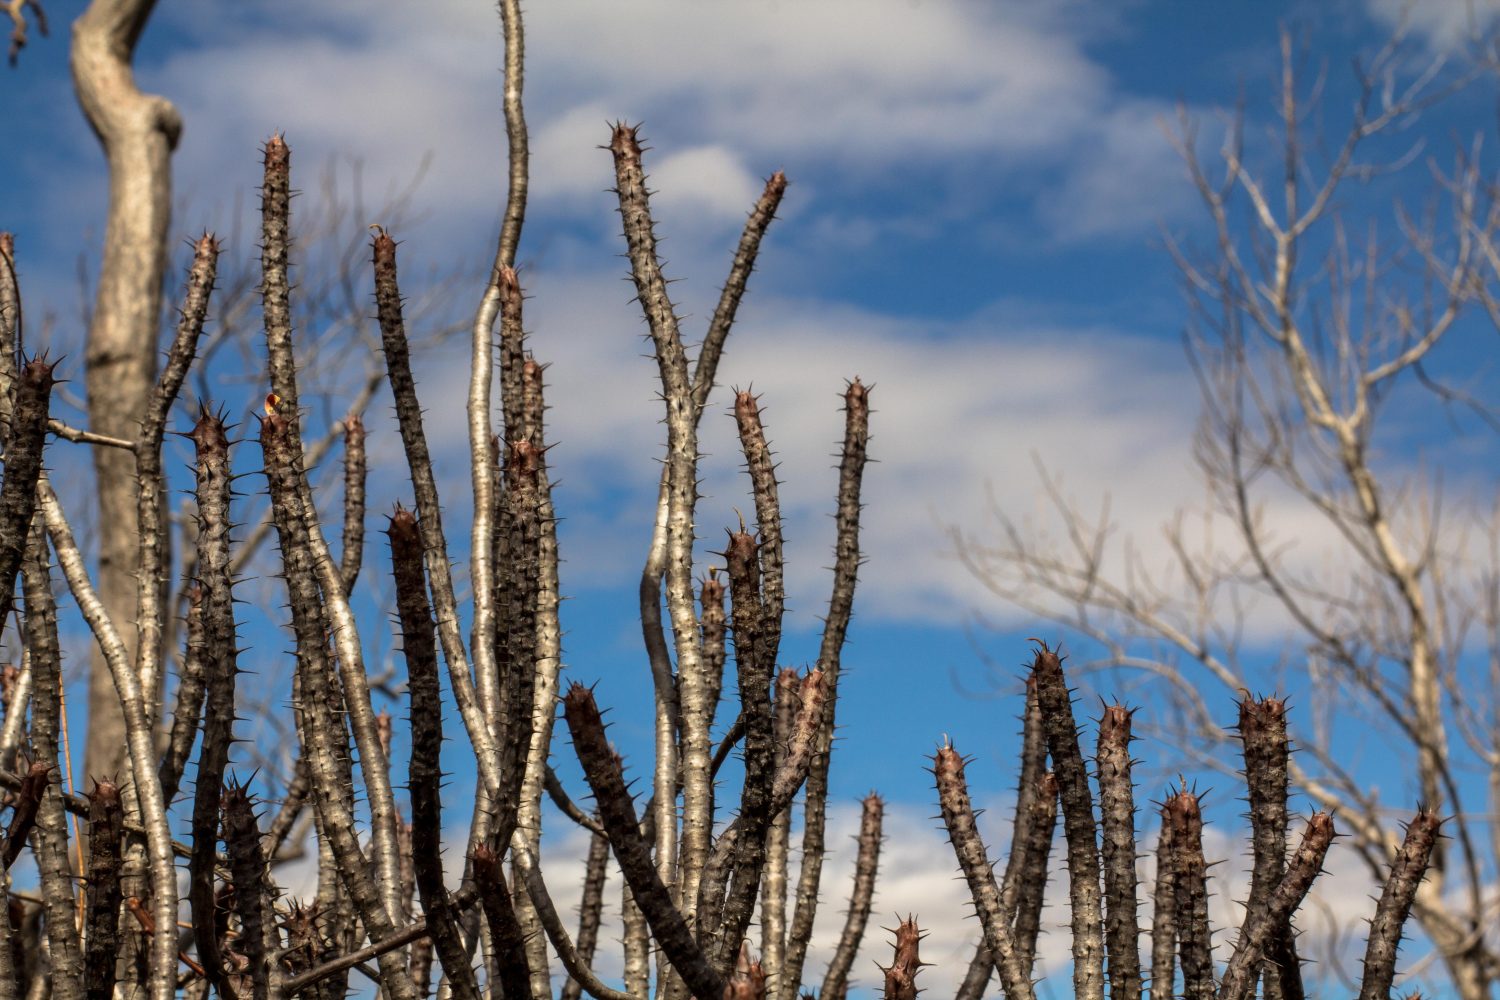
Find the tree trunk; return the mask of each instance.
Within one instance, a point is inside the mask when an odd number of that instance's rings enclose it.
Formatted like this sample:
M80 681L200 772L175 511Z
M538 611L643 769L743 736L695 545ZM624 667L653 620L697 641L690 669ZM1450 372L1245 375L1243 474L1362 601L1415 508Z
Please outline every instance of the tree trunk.
M134 49L154 5L154 0L94 0L73 26L71 66L79 104L103 147L109 166L110 188L108 216L96 298L86 344L85 377L91 430L134 441L156 376L158 335L171 201L170 157L182 128L177 110L164 98L139 92L130 66ZM119 448L94 448L98 503L99 593L111 618L118 623L134 660L134 633L125 625L136 620L138 550L135 456ZM84 773L124 780L126 739L120 703L110 674L96 650L92 660L89 689L89 725ZM160 691L148 693L148 712L154 711Z

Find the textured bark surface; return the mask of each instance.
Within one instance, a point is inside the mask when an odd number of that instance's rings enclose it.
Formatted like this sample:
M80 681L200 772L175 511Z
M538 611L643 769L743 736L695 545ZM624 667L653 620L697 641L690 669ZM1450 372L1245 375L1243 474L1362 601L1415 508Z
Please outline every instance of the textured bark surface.
M94 0L73 25L71 65L78 101L105 154L109 170L109 206L97 286L87 338L85 373L91 431L134 441L144 415L155 379L172 196L170 158L182 128L181 118L169 100L139 91L130 63L156 0ZM112 526L100 535L98 566L100 599L112 620L123 623L136 621L138 544L136 470L133 456L116 448L95 447L94 456L99 523ZM84 767L89 774L124 774L125 724L110 672L100 654L95 654L90 677L89 730ZM134 663L135 639L126 631L127 659Z

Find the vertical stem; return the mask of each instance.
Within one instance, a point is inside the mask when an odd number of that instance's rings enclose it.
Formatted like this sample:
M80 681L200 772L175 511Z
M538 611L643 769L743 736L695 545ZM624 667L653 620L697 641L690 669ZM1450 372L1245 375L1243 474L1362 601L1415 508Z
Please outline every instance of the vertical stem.
M1425 874L1442 822L1433 810L1421 809L1408 826L1405 837L1388 874L1368 935L1359 1000L1389 1000L1402 931L1418 888Z
M1212 1000L1215 996L1214 971L1211 936L1207 904L1207 869L1202 846L1203 826L1198 796L1184 788L1170 798L1165 807L1167 821L1174 827L1171 837L1173 852L1172 862L1180 958L1186 1000Z
M1239 731L1243 746L1250 818L1252 826L1253 864L1248 909L1268 900L1283 876L1287 847L1287 813L1289 743L1284 701L1275 698L1253 699L1247 695L1239 703ZM1303 1000L1304 992L1294 937L1289 923L1275 930L1260 969L1266 1000Z
M442 858L441 783L442 710L435 640L423 568L423 548L416 517L398 506L388 528L411 702L411 734L410 789L413 825L412 864L430 935L454 996L462 1000L478 1000L479 992L467 951L458 931L455 911L444 881Z
M1039 643L1033 667L1046 738L1058 782L1068 850L1074 990L1077 1000L1102 1000L1104 992L1103 971L1104 952L1098 836L1086 764L1079 748L1077 726L1059 655Z
M36 821L36 858L52 965L52 996L58 1000L83 1000L83 967L74 913L74 889L68 855L68 836L61 790L54 781L45 786ZM35 681L32 733L38 760L50 769L57 766L59 750L59 699L61 691L61 657L45 537L39 520L30 537L23 568L26 642L31 653Z
M1029 976L1025 974L1015 950L1009 922L1001 904L1000 891L994 877L993 868L977 827L964 773L965 761L951 745L944 745L935 755L933 769L942 816L954 850L968 884L973 901L984 930L986 942L995 959L1008 1000L1033 1000L1034 992Z
M882 836L883 803L878 795L871 793L863 801L853 889L844 927L818 996L830 1000L844 1000L848 989L848 976L863 938L873 900Z
M1142 988L1139 952L1140 929L1137 922L1138 890L1135 865L1136 858L1135 815L1130 753L1132 711L1120 705L1106 706L1100 721L1096 757L1099 790L1106 921L1105 925L1111 1000L1139 1000Z

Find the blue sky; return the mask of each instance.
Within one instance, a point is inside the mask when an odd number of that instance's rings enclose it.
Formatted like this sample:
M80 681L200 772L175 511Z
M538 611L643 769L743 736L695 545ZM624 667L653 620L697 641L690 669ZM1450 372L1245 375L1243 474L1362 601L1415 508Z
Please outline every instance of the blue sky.
M1338 133L1352 58L1383 40L1396 14L1391 0L1328 3L941 3L920 1L546 3L528 10L527 112L532 133L532 206L520 255L534 352L547 363L563 536L567 676L599 684L635 776L649 770L649 694L633 600L656 490L659 408L611 204L607 122L643 121L668 273L690 336L705 324L741 223L765 175L780 168L793 180L721 369L723 385L755 385L783 471L791 614L784 658L794 664L814 658L831 552L839 389L854 374L876 384L864 547L869 556L847 655L833 793L847 827L857 799L873 786L889 797L900 842L878 906L919 911L954 941L971 931L949 873L922 758L945 733L981 761L970 773L994 806L1007 800L1024 636L1073 637L994 601L953 557L948 526L985 532L989 496L1012 515L1044 514L1033 457L1040 455L1087 511L1109 495L1119 536L1151 540L1176 509L1203 501L1190 450L1199 396L1180 343L1188 319L1162 233L1200 242L1209 234L1180 159L1166 138L1180 105L1201 126L1201 149L1217 149L1225 110L1244 97L1251 156L1274 156L1263 139L1277 70L1277 24L1294 25L1312 74L1326 66L1330 128ZM400 239L406 293L428 304L428 323L468 317L493 250L503 171L498 23L489 4L456 0L420 5L270 2L232 5L163 4L141 46L141 84L174 100L187 122L175 164L179 234L251 224L260 142L278 128L288 134L304 214L326 202L325 171L348 200L358 177L366 207L345 214L342 239L357 239L386 196L421 174ZM67 85L65 26L78 5L51 3L56 37L35 40L0 86L7 141L0 162L0 225L17 232L30 331L50 323L56 345L78 358L80 284L100 241L106 175ZM462 343L419 355L419 383L445 475L450 538L466 520ZM722 389L707 417L700 534L711 543L748 502ZM1441 425L1398 405L1397 465L1493 456L1493 441L1463 417ZM1442 162L1492 119L1493 86L1486 83L1425 120L1423 156ZM1488 24L1494 5L1430 1L1414 14L1413 59L1452 48L1470 18ZM372 406L372 512L407 496L387 400ZM1419 169L1349 195L1355 213L1423 193L1429 176ZM1484 372L1481 335L1467 332L1443 370ZM214 391L237 414L259 402L254 383L224 380ZM1494 480L1454 460L1450 484L1479 496ZM1254 619L1251 637L1270 661L1280 649L1273 619ZM924 981L939 991L963 966L943 952ZM383 539L371 538L366 581L386 565ZM246 627L259 649L281 649L265 622ZM352 364L314 375L346 393ZM251 238L228 247L242 268L255 259ZM307 274L335 252L312 244ZM379 630L364 639L384 656L390 637ZM847 871L836 862L824 879L841 886ZM1311 523L1286 512L1292 538ZM389 590L365 585L372 610Z

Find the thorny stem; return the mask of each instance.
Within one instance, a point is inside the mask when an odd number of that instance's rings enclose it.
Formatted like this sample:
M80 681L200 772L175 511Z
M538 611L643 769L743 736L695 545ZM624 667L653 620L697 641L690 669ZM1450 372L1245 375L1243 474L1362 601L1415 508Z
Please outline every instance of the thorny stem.
M51 994L59 1000L83 1000L83 969L74 916L74 894L68 857L67 826L60 800L60 782L51 781L43 789L36 824L36 862L40 878L50 952L54 968ZM62 685L56 609L52 593L45 536L39 520L30 537L23 569L25 611L24 628L35 674L32 737L38 761L49 769L57 767L60 728L59 703Z
M137 593L137 623L136 670L153 719L158 713L161 698L164 614L163 605L168 594L167 531L163 524L165 482L162 469L161 448L169 415L192 365L205 324L216 275L220 247L214 236L206 233L196 240L177 328L166 361L147 404L145 416L134 449L138 484L137 519L140 535Z
M1335 834L1331 817L1325 813L1315 813L1309 820L1301 843L1289 864L1283 877L1265 906L1254 912L1248 911L1234 954L1227 966L1220 987L1219 996L1223 998L1238 997L1252 989L1256 967L1264 954L1266 946L1279 927L1291 917L1322 870L1322 863Z
M864 934L872 905L879 860L884 804L878 795L871 793L863 801L853 888L844 927L818 995L829 1000L843 1000L847 993L849 972Z
M372 845L382 906L390 922L401 920L396 814L387 758L378 735L358 631L339 572L323 534L306 471L300 421L290 307L289 248L290 150L281 136L275 135L266 144L262 214L262 305L268 362L275 400L268 400L268 410L284 423L285 434L278 433L284 470L297 494L292 502L304 522L302 533L322 597L321 616L326 617L337 660L345 710L358 754L371 818Z
M45 477L38 483L38 500L52 544L67 583L108 664L124 714L128 754L141 821L146 833L153 925L148 986L153 997L168 1000L175 978L177 948L174 930L178 901L172 843L160 784L151 778L156 774L155 728L148 716L140 683L129 661L125 647L95 591L61 505Z
M232 996L219 943L215 881L215 852L218 840L222 785L233 738L236 662L236 633L230 575L230 507L231 481L228 439L223 419L204 409L191 435L196 448L196 488L199 527L197 540L202 648L199 654L204 675L205 697L202 748L198 759L192 820L193 854L189 864L189 894L198 959L212 985L222 996Z
M1179 954L1184 984L1184 996L1189 1000L1211 1000L1215 996L1212 951L1206 887L1207 869L1202 846L1203 826L1198 795L1182 788L1167 801L1164 820L1172 826L1173 857L1167 859L1172 868Z
M639 832L638 821L616 757L606 742L604 727L590 690L575 682L564 699L564 712L578 758L598 803L600 815L623 874L655 937L669 961L698 1000L723 1000L724 983L694 939L693 934L652 864L646 842Z
M435 479L412 374L396 272L395 241L382 230L377 234L373 246L376 277L376 296L387 369L412 482L437 627L448 669L452 689L474 750L483 788L498 788L500 779L497 751L483 712L460 633L458 613ZM484 547L476 545L474 549L476 560Z
M396 928L382 895L377 889L355 833L353 819L340 791L343 786L332 751L335 727L342 729L342 720L332 712L338 694L327 657L317 593L313 552L309 543L309 513L302 506L298 482L306 482L295 470L294 426L284 418L274 414L262 421L261 440L292 612L301 687L303 746L313 778L313 787L326 839L337 861L340 876L373 942L389 936ZM388 952L380 956L382 975L389 977L393 1000L415 1000L410 982L404 978L404 961ZM399 898L399 882L385 887L387 896ZM362 747L367 773L372 769ZM394 908L399 917L399 899Z
M442 873L441 771L442 715L436 646L422 563L423 549L416 517L399 506L390 520L388 531L411 702L411 729L410 790L412 815L412 864L432 942L454 995L461 1000L477 1000L479 994L469 957L458 930L455 913Z
M601 830L591 834L585 865L585 872L575 945L580 961L587 966L593 963L601 921L609 856L609 840ZM581 1000L582 986L578 979L570 977L561 990L561 1000Z
M1102 833L1102 857L1106 910L1106 935L1111 999L1138 1000L1141 990L1136 862L1135 811L1129 746L1131 741L1131 711L1119 704L1105 707L1099 726L1096 760Z
M834 570L832 589L819 652L818 666L825 674L828 692L823 721L808 778L804 806L802 856L784 974L785 990L799 986L816 912L825 840L829 765L836 722L836 704L842 652L849 625L861 556L859 533L862 482L869 436L869 391L856 376L844 392L845 427L839 472Z
M1368 935L1359 1000L1389 1000L1403 926L1408 916L1419 885L1426 872L1440 830L1441 820L1434 811L1422 808L1408 825L1403 843L1389 871Z
M105 1000L114 994L119 941L119 916L122 900L121 881L121 850L124 838L124 814L119 788L111 781L96 781L89 795L90 806L88 846L89 852L83 963L85 995L91 1000Z
M986 943L995 959L1007 1000L1033 1000L1034 993L1030 979L1023 969L1016 952L1008 920L1001 904L1000 892L995 880L992 866L977 827L964 773L965 762L951 745L944 745L936 752L933 769L943 819L956 855L965 877L984 931Z
M1100 887L1100 864L1093 799L1089 786L1087 768L1080 750L1070 694L1062 670L1060 656L1039 642L1032 668L1049 751L1057 777L1068 850L1074 990L1078 1000L1102 1000L1104 950Z
M1277 698L1253 699L1247 695L1241 699L1239 709L1239 731L1243 746L1250 818L1252 826L1253 864L1249 906L1256 906L1268 899L1284 874L1287 845L1287 780L1289 748L1285 702ZM1300 965L1290 924L1275 929L1266 949L1266 960L1260 968L1267 1000L1304 1000Z
M637 130L622 123L614 127L610 147L614 160L619 208L635 287L653 342L666 411L667 453L658 519L664 530L660 547L654 537L641 587L644 636L651 656L659 703L658 738L654 787L656 807L656 864L658 873L677 893L676 735L661 719L676 721L676 696L670 689L670 666L663 650L652 647L661 637L647 609L659 607L658 580L665 576L667 608L672 626L678 676L701 673L701 636L695 611L692 575L693 515L697 497L697 408L677 320L659 262Z

